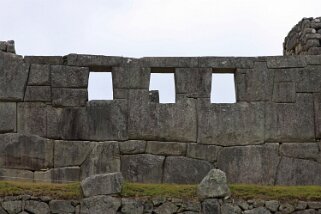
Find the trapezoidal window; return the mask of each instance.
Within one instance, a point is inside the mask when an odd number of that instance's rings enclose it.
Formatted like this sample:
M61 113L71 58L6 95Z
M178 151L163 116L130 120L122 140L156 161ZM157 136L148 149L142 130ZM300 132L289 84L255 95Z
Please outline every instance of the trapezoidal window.
M236 103L236 97L235 84L234 73L212 73L211 97L211 103Z
M112 73L110 72L91 72L89 73L88 92L88 100L113 100L113 90L112 77Z
M175 86L174 73L151 73L150 82L150 90L158 90L159 94L159 103L175 103Z

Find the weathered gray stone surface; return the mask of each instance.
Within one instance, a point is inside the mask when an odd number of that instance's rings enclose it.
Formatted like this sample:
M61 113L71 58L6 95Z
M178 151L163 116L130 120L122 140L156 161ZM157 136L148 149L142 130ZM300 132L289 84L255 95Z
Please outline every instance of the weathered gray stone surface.
M280 163L279 166L276 180L276 184L279 185L321 185L321 177L319 176L321 172L321 164L314 161L299 159L289 158L285 157L283 158L282 158Z
M282 103L292 103L296 101L296 96L295 83L293 82L276 82L278 83L274 83L273 94L273 102Z
M25 95L24 100L24 101L28 102L33 101L47 102L51 102L51 87L49 86L27 86Z
M87 88L88 84L89 72L89 68L58 65L52 65L51 68L51 86L53 87L74 88Z
M274 180L279 162L278 149L278 144L274 143L271 143L260 146L255 145L251 146L240 146L225 148L223 148L219 154L217 166L220 169L225 172L230 183L246 183L269 184L274 184Z
M121 142L119 143L119 147L121 154L141 154L145 152L146 145L146 141L136 140L128 140L130 141Z
M105 71L113 67L120 66L123 61L123 57L106 56L98 55L92 55L74 54L70 54L65 57L67 65L80 66L90 67L91 70L96 71Z
M81 179L83 179L92 175L97 174L107 173L118 172L120 171L120 160L119 147L117 142L98 142L92 150L90 154L81 166Z
M303 69L300 69L297 73L296 90L297 92L306 93L317 92L321 92L321 87L319 83L320 83L321 79L321 75L319 71L319 67L314 66L310 66Z
M312 96L314 96L314 112L315 128L315 136L318 140L319 139L321 138L321 93L316 93Z
M11 134L4 134L0 136L0 167L3 168L26 169L27 170L37 170L49 168L53 167L53 141L49 140L36 136L31 135Z
M220 151L221 147L213 145L208 145L196 143L191 143L187 144L187 154L186 156L191 158L200 159L206 160L212 162L216 161L218 156L218 152Z
M147 154L139 154L137 155L122 155L121 158L121 170L122 174L126 180L134 182L153 183L160 183L162 182L162 178L163 170L162 168L165 157Z
M112 74L113 81L113 85L114 89L148 89L149 87L150 73L150 68L135 66L126 66L124 67L113 67Z
M205 214L220 214L221 212L220 205L217 199L206 199L202 204L202 212Z
M97 143L85 141L55 141L54 143L55 147L54 152L54 166L57 167L78 166L82 165L89 155L96 144Z
M55 168L45 171L38 171L34 172L34 180L37 182L45 182L62 183L79 181L80 179L80 167L65 167L61 168Z
M259 208L255 208L251 210L245 211L244 214L271 214L271 212L267 209L263 207L257 207Z
M22 201L4 201L6 202L2 202L2 207L10 214L15 214L21 212L22 208Z
M168 142L149 141L147 143L146 149L146 153L148 153L158 155L166 155L164 156L173 155L185 155L186 153L187 143Z
M49 214L50 212L50 210L48 204L45 204L47 203L31 200L29 200L25 202L25 205L24 209L29 212L36 214Z
M10 169L8 169L0 168L0 180L8 180L25 181L23 180L29 181L29 182L33 180L33 172L28 170Z
M198 185L197 190L198 197L202 199L213 198L223 198L230 195L231 194L228 186L226 176L224 172L218 169L213 169L209 171L209 172L202 180L200 184Z
M82 180L81 185L83 192L85 197L89 197L99 195L104 195L119 194L121 191L123 180L123 178L120 172L115 172L117 173L113 173L101 174L93 175Z
M109 196L92 196L94 197L86 198L84 199L82 204L81 205L81 214L104 214L106 213L111 214L115 214L118 212L117 211L121 205L121 201L120 199Z
M213 167L209 162L180 156L178 157L171 157L171 156L166 158L164 166L164 178L163 182L166 183L179 183L192 184L199 183L207 174Z
M170 202L165 202L165 203L155 209L154 212L157 214L169 214L176 213L177 209L178 209L176 205Z
M39 85L43 86L50 85L50 67L49 65L35 64L31 64L30 67L30 71L28 81L28 85Z
M49 202L49 205L51 213L58 213L56 214L63 213L73 213L75 212L75 208L72 204L72 201L64 200L53 200Z
M247 57L199 57L199 67L209 67L222 69L227 68L227 69L234 68L253 68L255 58Z
M38 64L55 65L62 65L63 63L63 57L61 56L24 56L24 60L26 63L33 64Z
M11 132L15 132L16 130L16 103L10 102L0 102L0 133Z
M279 201L275 200L270 200L265 202L265 207L269 210L273 212L276 212L278 210L280 203Z
M274 56L272 57L267 57L267 64L268 68L289 68L304 67L308 64L307 63L305 56Z
M315 143L282 143L280 146L280 154L284 156L289 157L303 159L308 159L312 160L317 161L321 160L321 154L319 150L319 146Z
M121 212L124 214L143 214L144 210L144 206L143 203L134 199L126 198L122 198L121 203L122 203Z
M65 88L53 88L52 91L52 102L53 106L62 106L66 107L81 106L85 106L88 100L88 93L87 89L83 89Z
M199 99L198 104L198 142L204 144L211 144L228 146L235 145L243 145L264 143L264 120L265 116L264 111L264 103L245 103L245 102L233 104L220 104L212 105L206 100Z

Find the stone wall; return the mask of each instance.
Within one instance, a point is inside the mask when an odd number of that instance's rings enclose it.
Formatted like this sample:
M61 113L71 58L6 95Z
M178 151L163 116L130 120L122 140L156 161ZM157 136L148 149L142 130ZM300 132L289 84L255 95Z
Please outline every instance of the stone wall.
M316 18L304 18L297 24L292 28L288 35L285 39L283 46L283 51L284 55L321 55L321 17Z
M91 175L121 171L126 180L138 182L161 183L199 183L211 168L219 168L226 172L230 183L246 183L292 185L321 185L321 155L320 151L321 123L321 56L230 57L148 57L137 59L121 57L72 54L65 56L21 56L11 53L0 51L0 179L26 179L59 182L81 180ZM216 72L233 72L235 76L236 94L237 102L233 104L210 104L211 74ZM95 72L112 71L114 101L88 101L87 88L89 71ZM156 101L157 93L149 91L150 72L171 72L175 74L176 96L176 104L161 104Z

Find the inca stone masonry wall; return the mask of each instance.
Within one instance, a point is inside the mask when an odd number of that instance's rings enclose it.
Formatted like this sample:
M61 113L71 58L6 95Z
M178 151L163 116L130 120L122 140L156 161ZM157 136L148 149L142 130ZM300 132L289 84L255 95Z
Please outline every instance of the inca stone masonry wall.
M3 49L0 53L0 175L2 179L14 179L23 178L38 181L48 181L59 182L81 180L90 175L120 171L126 180L138 182L161 183L199 183L211 168L219 168L226 172L229 182L234 183L283 184L290 185L321 184L321 155L320 151L321 123L321 56L228 57L155 57L138 59L119 57L71 54L63 57L57 56L20 56ZM237 104L210 104L211 76L213 72L232 72L235 76ZM110 101L88 101L87 92L89 71L97 72L104 71L112 71L114 100ZM157 102L157 92L149 92L150 72L170 72L175 74L176 96L176 104L161 104Z

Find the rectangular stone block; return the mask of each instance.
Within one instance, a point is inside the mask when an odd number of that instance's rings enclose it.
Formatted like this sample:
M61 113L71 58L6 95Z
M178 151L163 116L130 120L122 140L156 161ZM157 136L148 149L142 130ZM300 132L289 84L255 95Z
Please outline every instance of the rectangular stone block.
M46 137L47 133L46 122L47 124L47 107L45 104L41 103L31 103L33 102L27 103L18 103L17 111L17 129L18 133L25 134L32 134L40 136Z
M28 81L28 85L50 85L50 65L35 64L31 64L30 67L30 71Z
M203 67L220 68L253 68L255 59L254 57L199 57L199 67Z
M88 100L88 93L87 89L69 88L52 88L52 102L53 106L73 107L80 106L85 106Z
M179 57L145 57L141 59L144 65L144 66L149 67L179 67Z
M241 183L270 184L274 184L276 174L279 161L278 150L278 144L274 143L271 143L260 146L256 145L248 146L239 146L223 148L220 152L218 158L218 162L217 164L218 168L225 172L228 179L228 183Z
M302 141L313 141L315 137L314 130L314 119L313 98L311 94L298 93L296 96L296 103L267 103L265 115L266 115L265 126L265 140L269 141L278 142L283 141L287 142L291 141L295 142Z
M186 156L191 158L198 159L206 160L212 162L216 161L218 156L218 154L222 147L213 145L208 145L196 143L191 143L187 145L187 154Z
M24 101L29 102L35 101L44 102L51 102L51 87L49 86L27 86L25 95L24 100Z
M319 146L315 143L307 143L303 142L305 143L282 143L280 146L280 154L283 156L295 158L304 159L308 159L312 160L319 161L321 160L321 154L319 150Z
M21 56L2 52L0 52L0 100L5 101L22 101L24 96L25 88L27 82L29 70L29 65L23 63L23 60Z
M121 154L140 154L145 153L146 143L146 141L136 140L128 140L130 141L120 142L119 143L119 147Z
M126 66L124 67L113 67L112 71L113 87L115 89L149 89L150 75L150 68L135 66Z
M36 136L32 135L10 134L4 134L0 136L0 168L24 169L29 170L39 170L53 167L53 141L49 140Z
M296 91L299 92L309 93L312 92L321 92L321 87L320 83L321 81L321 77L320 68L316 66L309 66L309 67L302 69L299 70L297 74Z
M16 103L8 102L0 102L0 133L11 132L16 132Z
M270 68L294 68L303 67L307 66L307 61L305 56L273 56L271 57L267 57L267 67Z
M33 64L38 64L55 65L62 65L63 63L63 57L61 56L24 56L24 60L26 63Z
M201 97L205 98L209 98L210 97L211 89L212 69L208 68L176 68L175 73L175 79L176 93L179 94L183 94L187 96L187 97L196 98Z
M58 65L52 65L51 68L51 86L54 87L75 88L87 88L88 84L89 73L89 69L84 67L77 67Z
M9 181L7 180L16 181L33 181L33 172L28 170L9 169L0 168L0 180L4 180Z
M314 111L315 129L315 136L317 139L321 139L321 93L316 93L313 95L314 101ZM321 151L321 146L320 149Z
M90 67L90 69L95 71L97 69L99 70L108 67L113 67L120 66L123 61L123 57L112 56L94 55L73 54L72 54L70 54L64 57L66 61L67 65L77 66L81 66Z
M45 171L38 171L34 172L34 181L37 182L44 183L42 182L58 183L62 183L75 182L80 180L80 168L78 167L65 167L63 168L56 168Z
M294 103L296 100L296 96L295 83L293 82L275 82L274 85L273 92L273 96L272 100L273 102L284 103Z
M234 104L210 104L207 100L199 99L198 102L198 142L204 144L212 144L225 146L238 145L260 144L264 142L264 122L265 118L264 109L264 102L248 103L242 102Z
M168 142L149 141L147 143L146 149L146 153L154 154L155 155L164 155L168 156L175 155L182 155L182 156L186 155L186 153L187 143L169 142Z

